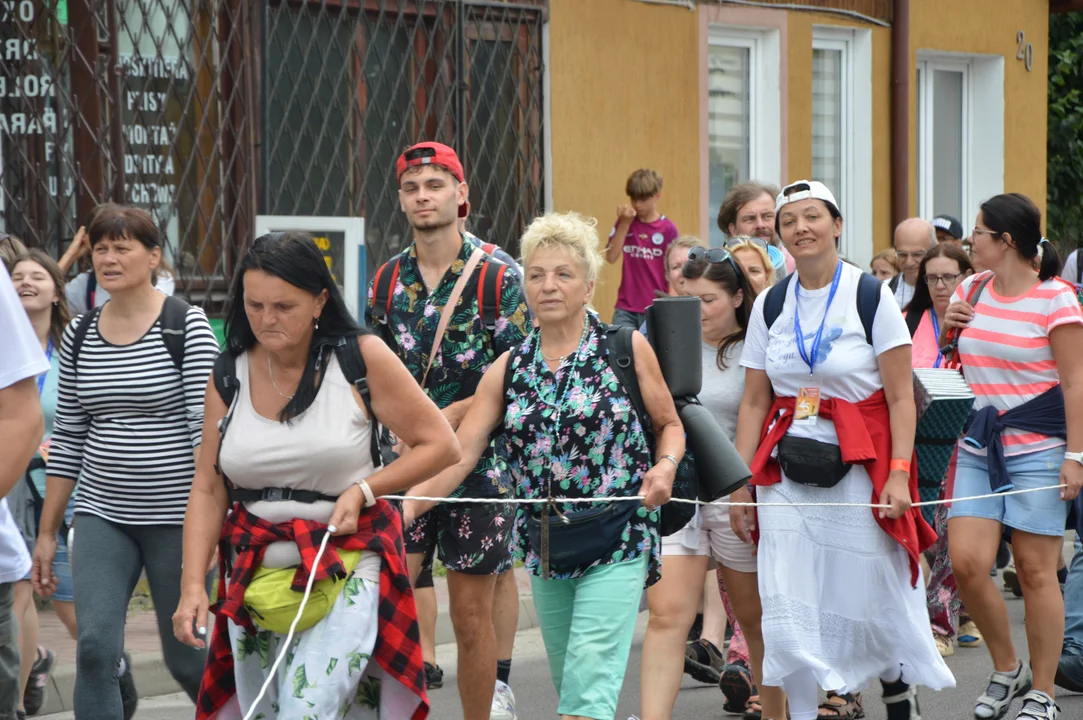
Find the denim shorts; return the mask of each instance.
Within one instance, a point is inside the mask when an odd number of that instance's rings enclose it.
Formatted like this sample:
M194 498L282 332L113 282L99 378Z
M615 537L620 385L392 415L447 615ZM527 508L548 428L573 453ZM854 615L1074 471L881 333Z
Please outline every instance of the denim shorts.
M74 601L71 569L67 543L67 539L63 533L58 533L57 549L53 560L53 573L56 579L57 585L55 592L50 596L53 601L70 602ZM65 513L65 522L70 527L73 520L74 499L69 505ZM30 573L23 580L30 580ZM29 551L33 553L34 548L30 546Z
M947 518L972 517L995 520L1010 528L1037 535L1060 536L1064 534L1070 504L1060 498L1060 489L1050 489L1036 492L955 503L950 506ZM1064 460L1064 446L1006 458L1007 470L1016 491L1059 484L1059 473ZM952 498L957 498L989 494L991 490L986 457L959 448Z

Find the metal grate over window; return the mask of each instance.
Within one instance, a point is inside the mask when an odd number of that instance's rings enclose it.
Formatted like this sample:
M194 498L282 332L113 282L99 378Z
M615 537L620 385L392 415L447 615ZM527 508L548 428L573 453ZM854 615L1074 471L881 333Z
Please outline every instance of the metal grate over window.
M409 232L398 206L394 162L404 147L421 140L439 140L457 148L470 181L471 231L514 252L525 225L543 210L542 31L548 0L322 0L318 2L235 0L0 0L0 229L59 255L95 205L109 200L140 205L154 213L168 240L168 256L178 272L178 291L216 310L236 257L252 235L256 214L360 216L365 217L370 271L409 242Z

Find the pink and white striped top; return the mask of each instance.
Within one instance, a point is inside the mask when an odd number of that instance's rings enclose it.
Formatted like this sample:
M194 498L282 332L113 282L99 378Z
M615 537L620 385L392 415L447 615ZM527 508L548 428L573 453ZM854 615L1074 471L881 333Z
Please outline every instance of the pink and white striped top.
M975 410L992 405L1002 413L1026 402L1059 384L1059 376L1049 340L1050 330L1073 322L1083 324L1083 315L1074 287L1062 280L1054 278L1037 284L1021 297L1003 297L996 294L991 281L985 286L975 308L975 317L959 338L959 353L964 375L975 395ZM1026 454L1065 445L1064 439L1010 429L1001 434L1006 456ZM966 300L974 285L991 273L986 272L967 278L956 290L952 300ZM981 454L964 444L959 447Z

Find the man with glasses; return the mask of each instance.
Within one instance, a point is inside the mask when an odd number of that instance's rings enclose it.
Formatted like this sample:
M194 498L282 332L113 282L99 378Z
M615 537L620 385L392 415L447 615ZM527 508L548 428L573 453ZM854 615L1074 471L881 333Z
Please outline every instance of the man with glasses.
M905 309L912 300L921 262L929 249L937 245L936 229L932 223L920 218L910 218L903 221L896 227L894 235L894 246L901 272L888 284L901 310Z

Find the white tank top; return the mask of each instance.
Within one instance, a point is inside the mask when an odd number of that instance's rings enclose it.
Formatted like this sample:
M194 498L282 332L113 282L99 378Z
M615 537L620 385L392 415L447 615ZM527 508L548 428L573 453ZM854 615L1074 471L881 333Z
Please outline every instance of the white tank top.
M251 403L248 357L247 351L236 359L236 375L240 384L228 430L220 453L220 468L234 485L242 489L285 488L314 491L336 497L357 482L372 475L374 471L370 450L371 426L332 353L321 386L312 404L288 423L260 416ZM294 501L257 501L244 504L253 513L273 524L297 518L329 522L334 505L330 502L303 503ZM262 562L265 567L288 567L300 563L300 555L294 542L281 542L269 546Z

